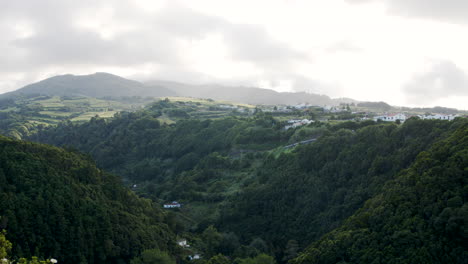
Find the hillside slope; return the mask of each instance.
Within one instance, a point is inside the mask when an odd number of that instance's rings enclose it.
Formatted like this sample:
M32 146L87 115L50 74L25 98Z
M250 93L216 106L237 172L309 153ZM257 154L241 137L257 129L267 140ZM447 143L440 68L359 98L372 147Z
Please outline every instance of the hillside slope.
M230 197L223 205L218 225L221 229L240 234L245 238L260 237L278 247L283 247L291 240L297 240L301 246L306 246L341 225L343 221L364 205L365 201L381 192L386 182L395 178L400 171L409 168L419 153L428 149L435 143L449 135L461 124L466 124L466 118L450 122L410 119L400 126L393 124L372 124L361 128L357 127L358 123L350 123L351 127L324 134L315 142L279 156L266 158L261 167L251 173L257 176L251 183L241 189L238 194ZM283 254L279 250L276 254Z
M468 259L467 241L468 211L468 124L466 123L447 139L438 143L428 151L422 152L410 168L401 172L395 180L387 184L381 193L366 202L365 206L348 219L343 225L314 243L302 254L291 263L295 264L316 263L324 264L347 263L397 263L401 264L456 263L467 263Z
M279 105L277 104L291 105L295 105L304 103L308 103L312 105L338 105L341 100L346 102L353 101L352 99L332 99L328 96L302 92L277 92L273 90L254 87L211 85L192 85L166 81L152 81L147 83L151 85L163 87L174 91L181 96L189 96L199 98L209 98L217 100L222 100L252 104Z
M100 98L103 97L128 97L135 96L148 97L146 96L154 97L171 96L176 95L175 92L160 86L148 86L136 81L127 79L107 73L97 73L89 75L71 75L71 74L56 76L31 84L12 92L1 95L1 97L9 97L19 95L38 95L61 96L84 96Z
M12 255L26 257L33 255L46 258L51 257L59 259L61 263L115 263L120 260L127 260L139 254L144 248L155 248L172 251L174 236L165 222L165 214L148 200L142 199L123 187L117 178L98 169L87 157L50 146L11 140L0 136L0 229L7 229L7 237L14 245Z

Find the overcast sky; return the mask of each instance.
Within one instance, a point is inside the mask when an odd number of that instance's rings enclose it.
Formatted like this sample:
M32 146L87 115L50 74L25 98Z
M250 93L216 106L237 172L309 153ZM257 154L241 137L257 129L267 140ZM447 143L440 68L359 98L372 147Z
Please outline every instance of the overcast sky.
M108 72L142 81L154 79L171 80L192 83L217 83L255 86L283 91L307 91L337 97L349 97L360 100L385 101L394 105L423 106L438 105L468 109L468 0L204 0L171 0L167 1L145 0L126 1L122 0L16 0L12 1L0 1L0 92L11 91L29 83L60 74L88 74L96 72Z

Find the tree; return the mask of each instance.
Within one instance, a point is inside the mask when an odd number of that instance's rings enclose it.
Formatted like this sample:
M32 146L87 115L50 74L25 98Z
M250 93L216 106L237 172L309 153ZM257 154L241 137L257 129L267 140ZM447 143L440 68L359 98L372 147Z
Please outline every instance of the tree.
M276 262L274 258L273 257L266 254L260 254L253 259L255 264L276 264Z
M165 252L161 251L158 249L150 249L142 252L141 256L136 258L132 259L130 263L133 264L174 264L176 263L174 259Z
M263 253L267 253L268 251L268 246L264 240L260 238L255 238L250 244L249 246L254 248L258 250L259 252Z
M219 254L215 256L214 256L208 260L207 264L228 264L230 263L229 259L225 256L221 255L223 254Z
M211 225L205 229L202 234L202 238L204 242L205 246L205 255L208 257L214 256L222 240L222 236L217 230L214 226Z
M297 241L295 240L289 240L287 243L286 247L284 252L283 261L287 261L286 262L293 258L297 257L299 249L299 245Z
M220 252L226 255L232 255L234 252L240 245L239 239L235 233L231 232L230 233L226 233L222 234L222 240L220 244Z
M274 258L273 257L266 254L260 254L253 258L236 259L235 262L237 264L276 264L276 262Z
M8 241L5 236L6 231L2 231L1 233L0 231L0 259L3 259L7 257L9 251L11 250L12 246L11 242Z

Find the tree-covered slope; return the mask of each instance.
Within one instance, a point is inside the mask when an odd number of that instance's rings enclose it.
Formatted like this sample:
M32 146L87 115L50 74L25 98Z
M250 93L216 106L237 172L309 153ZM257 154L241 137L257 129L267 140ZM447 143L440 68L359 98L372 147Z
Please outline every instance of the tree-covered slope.
M291 153L265 159L261 167L255 170L256 178L236 195L231 196L224 204L218 225L221 229L241 234L244 238L259 237L271 243L274 247L283 248L289 240L297 240L302 246L307 245L337 227L363 205L365 201L381 192L385 183L395 177L400 171L409 167L420 152L426 150L435 142L448 135L461 124L466 124L466 120L461 119L454 122L430 121L412 119L399 126L392 124L378 124L352 129L342 129L326 134L310 145L302 147ZM276 254L282 254L279 249Z
M122 186L119 179L96 168L93 162L85 156L54 147L33 143L22 142L0 137L0 229L7 229L7 237L13 244L12 257L27 257L33 255L46 258L53 257L59 259L61 263L117 263L137 255L144 249L155 248L166 251L173 249L174 236L165 222L165 214L148 200L140 198Z
M396 179L386 184L381 193L366 202L364 207L358 211L341 226L314 243L292 263L296 264L315 263L325 264L346 263L357 263L361 264L374 263L422 264L435 263L468 263L468 203L468 124L465 122L447 139L437 143L428 151L421 152L410 168L401 172Z
M91 154L100 167L136 182L146 180L162 179L180 172L192 169L202 158L214 152L219 152L225 155L234 149L270 149L287 142L287 134L292 132L283 131L280 124L270 116L260 115L254 118L245 118L229 117L213 120L204 120L196 118L189 118L186 112L171 108L167 114L181 116L178 122L170 125L161 123L158 119L172 103L161 101L144 110L132 113L124 112L118 114L110 120L95 118L84 124L65 123L49 128L29 138L33 140L59 146L71 146L83 152Z

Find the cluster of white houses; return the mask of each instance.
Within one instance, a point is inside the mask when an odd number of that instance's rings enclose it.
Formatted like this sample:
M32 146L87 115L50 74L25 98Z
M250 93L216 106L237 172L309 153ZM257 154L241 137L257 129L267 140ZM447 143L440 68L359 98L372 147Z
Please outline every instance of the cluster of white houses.
M306 119L299 120L291 119L293 120L288 120L288 125L287 125L283 128L286 130L290 128L295 128L300 126L307 125L315 121Z
M176 201L172 201L174 202L164 204L163 207L166 208L180 208L181 206L181 204Z
M388 114L374 117L374 121L378 121L379 120L389 122L394 122L398 120L399 120L403 122L407 119L406 115L401 113L397 113L399 114Z
M390 122L394 122L398 120L402 122L406 121L409 117L414 117L412 116L406 116L405 114L401 113L396 113L392 114L387 114L373 117L374 121L378 121L378 120ZM432 115L416 115L421 119L427 119L448 120L452 120L459 116L460 115L455 115L451 114L447 115L439 114L436 114Z
M457 117L459 117L459 115L449 115L435 114L433 115L420 115L418 116L422 119L430 119L447 120L453 120Z

